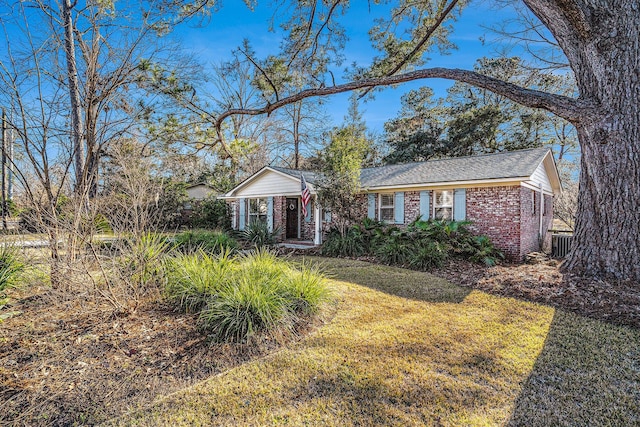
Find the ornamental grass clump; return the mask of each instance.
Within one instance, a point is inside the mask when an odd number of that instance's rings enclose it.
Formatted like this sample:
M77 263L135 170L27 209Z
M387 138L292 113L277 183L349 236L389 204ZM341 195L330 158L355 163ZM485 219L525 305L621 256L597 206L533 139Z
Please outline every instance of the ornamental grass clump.
M189 313L197 313L204 308L208 300L220 290L228 279L233 276L233 270L237 267L231 256L231 251L227 249L216 256L203 250L188 254L179 254L169 259L166 264L166 278L165 294L168 300L172 302L179 310Z
M203 252L179 255L169 262L165 292L166 298L182 311L199 313L198 327L216 342L244 342L260 336L294 332L299 323L317 312L322 303L328 299L329 292L324 278L317 269L303 265L296 267L276 257L272 252L262 249L243 255L232 256L229 251L213 256Z
M16 285L25 269L26 265L20 256L17 247L4 244L0 246L0 294L7 288Z
M165 237L155 233L146 233L136 238L132 238L124 243L123 254L118 261L117 267L123 279L137 294L147 289L158 285L164 273L163 264L165 258L170 249L170 246Z

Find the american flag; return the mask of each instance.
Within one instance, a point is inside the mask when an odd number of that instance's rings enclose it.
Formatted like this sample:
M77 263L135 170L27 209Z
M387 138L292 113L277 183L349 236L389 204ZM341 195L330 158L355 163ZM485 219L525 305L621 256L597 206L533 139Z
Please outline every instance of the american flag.
M302 212L304 217L308 216L307 215L307 205L310 201L311 195L310 191L306 183L306 181L303 175L301 173L301 192Z

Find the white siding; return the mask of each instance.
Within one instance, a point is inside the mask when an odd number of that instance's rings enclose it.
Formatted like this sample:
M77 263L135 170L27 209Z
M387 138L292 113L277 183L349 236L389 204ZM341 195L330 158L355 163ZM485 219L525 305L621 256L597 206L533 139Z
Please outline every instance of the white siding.
M534 184L537 188L541 183L544 191L553 192L552 187L548 175L544 166L544 162L541 162L538 167L532 175L530 179Z
M261 175L257 177L251 182L239 189L234 195L237 197L252 197L263 196L286 195L299 195L301 192L301 185L299 180L268 170Z

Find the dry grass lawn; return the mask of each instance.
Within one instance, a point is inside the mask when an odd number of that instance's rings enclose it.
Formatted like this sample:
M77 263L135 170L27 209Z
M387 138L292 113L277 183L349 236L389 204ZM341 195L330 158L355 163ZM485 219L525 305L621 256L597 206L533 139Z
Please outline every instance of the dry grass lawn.
M428 274L347 260L316 259L331 275L335 304L326 310L325 324L312 334L280 351L229 370L184 390L157 400L146 409L112 421L117 425L294 425L327 425L331 426L370 425L516 426L583 425L640 425L640 330L612 325L536 304L488 294L456 286Z

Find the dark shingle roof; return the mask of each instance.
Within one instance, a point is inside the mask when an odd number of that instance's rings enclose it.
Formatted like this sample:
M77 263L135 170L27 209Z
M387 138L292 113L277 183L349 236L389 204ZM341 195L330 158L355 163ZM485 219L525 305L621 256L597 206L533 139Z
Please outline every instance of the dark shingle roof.
M363 169L361 173L361 185L366 188L371 187L403 185L460 181L470 181L494 179L526 177L532 175L549 150L545 148L532 149L465 157L435 160Z
M361 173L361 185L365 188L378 187L401 186L416 184L441 183L459 181L470 181L527 177L532 175L548 151L548 148L536 148L515 151L455 158L432 160L421 162L383 166L363 169ZM302 171L278 167L271 168L298 178L303 172L306 181L312 184L318 181L322 175L316 172Z
M306 182L312 184L317 182L322 178L322 173L310 171L303 171L299 170L280 167L273 166L269 166L270 168L275 170L300 179L300 175L303 174Z

